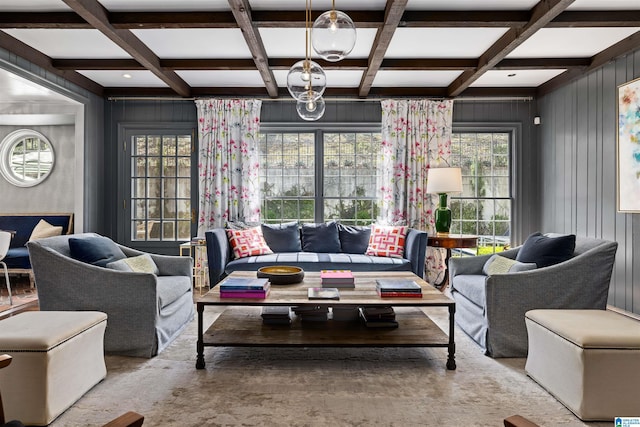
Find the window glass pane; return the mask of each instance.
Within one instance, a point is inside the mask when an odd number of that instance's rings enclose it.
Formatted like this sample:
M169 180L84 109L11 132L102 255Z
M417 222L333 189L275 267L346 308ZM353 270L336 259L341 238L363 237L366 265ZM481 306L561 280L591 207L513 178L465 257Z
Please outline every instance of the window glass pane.
M175 136L163 136L162 140L163 142L163 148L162 155L165 156L175 156L177 152L177 140Z
M160 156L161 138L160 136L148 136L147 139L147 147L148 151L147 154L149 156Z
M152 198L159 198L161 195L161 180L156 178L152 178L154 179L148 179L147 182L148 183L147 190L147 197Z
M191 136L189 135L183 135L176 137L178 138L177 145L178 143L177 151L177 155L180 156L185 156L189 157L191 154Z

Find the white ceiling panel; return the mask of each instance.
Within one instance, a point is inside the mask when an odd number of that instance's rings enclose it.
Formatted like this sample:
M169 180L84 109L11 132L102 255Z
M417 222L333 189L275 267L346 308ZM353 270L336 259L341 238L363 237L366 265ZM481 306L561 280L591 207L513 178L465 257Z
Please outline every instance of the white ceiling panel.
M47 88L28 80L8 71L0 69L0 104L19 102L25 102L77 104L79 103L72 100Z
M640 29L635 27L626 27L624 28L545 28L541 29L510 53L506 58L543 58L566 57L570 58L581 57L590 57L634 33Z
M39 51L52 58L91 58L95 59L106 58L129 58L131 56L99 31L92 29L5 29L6 33Z
M398 28L394 34L386 53L385 58L474 58L479 56L483 53L509 29L506 28Z
M259 72L252 70L179 70L175 72L191 86L198 87L260 87L265 85Z
M470 87L536 87L555 77L565 71L564 69L544 69L540 70L489 70L474 82Z
M474 0L408 0L406 10L442 10L453 11L476 10L529 10L537 4L539 0L484 0L482 1Z
M274 58L290 58L290 57L303 59L305 54L305 28L260 28L259 30L267 55ZM368 57L376 35L377 30L370 28L361 28L356 30L357 36L355 47L347 58L364 58ZM311 57L317 57L312 48Z
M150 71L142 70L78 70L79 73L105 87L167 87L167 85ZM122 76L126 74L131 75L131 78L126 78Z
M231 9L227 0L177 0L173 1L161 0L98 0L107 10L120 12L125 11L133 12L136 11L159 11L163 12L172 11L180 12L197 11L227 11Z
M149 29L131 30L134 34L150 47L158 57L175 59L188 58L251 58L251 54L240 29L231 28L227 29L179 29L174 28L170 29Z
M605 1L599 0L577 0L566 8L569 10L636 10L640 9L640 0L609 0Z
M58 12L71 10L63 1L59 0L0 0L0 11L11 12L27 11L50 12Z
M427 87L431 86L438 87L446 87L462 73L462 71L449 70L445 71L427 70L429 71L415 71L411 70L401 71L392 71L382 70L377 73L372 86L377 87Z

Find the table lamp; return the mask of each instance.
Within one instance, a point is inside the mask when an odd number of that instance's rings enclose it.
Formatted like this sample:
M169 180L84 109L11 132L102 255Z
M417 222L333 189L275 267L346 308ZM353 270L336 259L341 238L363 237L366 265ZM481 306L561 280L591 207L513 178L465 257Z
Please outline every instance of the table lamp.
M462 192L462 180L460 168L454 168L448 167L446 168L433 168L428 170L427 185L426 193L439 194L439 204L435 212L435 227L437 233L449 233L451 222L451 210L447 205L447 193Z

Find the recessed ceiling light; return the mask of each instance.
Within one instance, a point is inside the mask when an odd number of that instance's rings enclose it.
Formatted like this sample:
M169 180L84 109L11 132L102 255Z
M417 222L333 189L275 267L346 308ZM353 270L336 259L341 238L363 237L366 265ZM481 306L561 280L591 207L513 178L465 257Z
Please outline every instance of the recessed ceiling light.
M516 73L511 73L506 76L508 77L512 77L516 76Z
M127 73L123 73L125 74L122 74L122 77L126 79L131 79L132 77L132 75Z

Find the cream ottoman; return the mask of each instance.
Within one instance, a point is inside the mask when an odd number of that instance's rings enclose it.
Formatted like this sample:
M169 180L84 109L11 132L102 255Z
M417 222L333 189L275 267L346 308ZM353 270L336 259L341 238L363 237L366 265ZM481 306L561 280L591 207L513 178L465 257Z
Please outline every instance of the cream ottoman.
M604 310L539 310L528 311L525 315L529 348L525 369L528 375L537 382L581 419L587 421L612 421L614 417L635 416L640 415L640 394L637 389L640 382L640 322L618 313Z
M47 425L79 399L85 393L106 376L103 349L104 334L108 316L100 312L33 311L20 314L0 321L0 354L10 354L13 358L12 364L0 371L0 383L6 419L19 419L26 425Z

